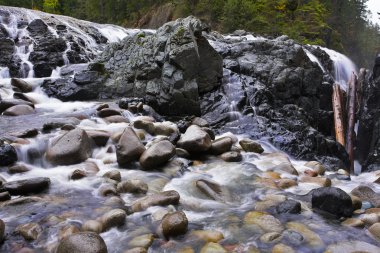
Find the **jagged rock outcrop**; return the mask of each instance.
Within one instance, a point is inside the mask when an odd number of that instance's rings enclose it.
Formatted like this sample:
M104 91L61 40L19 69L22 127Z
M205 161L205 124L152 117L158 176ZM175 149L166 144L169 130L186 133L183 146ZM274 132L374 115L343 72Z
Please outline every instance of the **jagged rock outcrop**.
M210 38L214 47L223 56L225 69L223 85L216 90L202 97L202 115L216 129L221 132L227 131L248 134L253 138L261 138L265 137L276 146L299 159L312 160L317 160L327 165L329 169L345 168L348 164L348 157L344 147L337 143L331 132L331 127L323 131L319 129L321 119L332 124L332 117L320 118L321 111L328 113L329 108L322 104L324 92L321 92L323 88L323 74L320 68L308 58L301 45L298 44L284 36L274 39L259 39L250 41L231 39L222 39L217 34ZM236 115L237 111L244 112L240 115ZM231 108L231 104L236 104L235 108Z
M144 97L145 101L161 113L167 115L200 115L199 95L210 91L219 86L222 75L222 59L201 33L208 29L201 21L193 17L183 18L166 24L157 30L155 34L144 32L126 38L120 43L107 47L100 58L100 62L104 63L106 69L111 76L106 86L115 93L109 95L122 95L132 97Z
M375 61L373 72L371 76L367 75L368 76L363 85L363 99L359 116L359 123L357 139L357 158L362 165L362 171L369 171L380 170L380 99L379 101L380 93L380 57L378 56Z

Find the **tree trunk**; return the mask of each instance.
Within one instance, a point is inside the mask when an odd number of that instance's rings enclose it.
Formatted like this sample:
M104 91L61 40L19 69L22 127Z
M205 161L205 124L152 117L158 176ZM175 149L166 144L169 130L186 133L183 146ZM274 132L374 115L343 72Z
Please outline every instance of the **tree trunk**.
M333 99L332 104L333 102L334 120L336 137L337 143L338 141L341 145L345 146L345 135L343 117L343 105L342 107L343 102L343 98L342 91L339 85L340 84L334 84L333 87Z
M354 153L354 148L356 136L355 132L356 114L356 110L357 100L356 96L357 90L357 86L358 81L357 76L353 73L351 77L349 82L348 111L348 121L347 136L346 149L349 155L350 163L350 171L352 175L354 172L354 162L355 158Z

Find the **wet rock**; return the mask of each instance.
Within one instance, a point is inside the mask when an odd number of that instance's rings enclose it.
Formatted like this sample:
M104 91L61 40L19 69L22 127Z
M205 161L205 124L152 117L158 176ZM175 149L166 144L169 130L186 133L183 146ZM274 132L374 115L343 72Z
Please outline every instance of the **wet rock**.
M302 176L299 180L299 182L308 183L316 184L322 187L330 187L332 182L331 181L329 178L317 177Z
M104 118L105 121L109 123L129 123L129 120L126 118L122 116L116 115L115 116L111 116Z
M116 227L124 225L126 221L126 213L124 210L120 209L114 209L104 214L100 219L103 227L103 231L107 231L109 229L113 227Z
M83 233L78 233L70 236L59 243L57 248L56 253L74 253L72 252L79 253L108 253L106 245L103 239L98 234L89 232L81 232Z
M78 227L74 225L66 225L60 229L58 234L58 238L60 241L76 233L79 233L80 231Z
M109 105L105 103L103 104L101 104L97 106L96 110L99 111L103 109L109 108Z
M210 153L214 155L220 155L226 152L230 151L233 143L230 137L223 137L212 142L211 148L210 149Z
M272 252L273 253L295 253L295 252L290 246L280 243L282 244L278 244L273 247Z
M212 242L216 243L224 239L224 235L220 232L215 230L193 230L191 233L191 234L204 241L208 242Z
M214 182L212 182L208 180L200 179L202 180L197 180L196 183L197 188L208 197L214 200L224 202L226 201L224 194L225 195L224 189L221 186Z
M118 195L115 185L111 183L107 183L100 186L98 191L99 191L100 196L114 196Z
M103 177L111 179L115 181L120 182L121 180L121 174L119 170L113 170L106 172L103 176Z
M227 162L238 162L242 161L243 158L240 152L235 151L232 151L224 153L219 157L223 160Z
M351 194L355 196L360 198L363 201L367 201L371 203L374 207L380 207L380 196L370 188L368 186L360 185L352 190Z
M111 136L108 132L104 131L87 130L86 132L89 138L94 141L94 142L97 146L101 147L106 145Z
M134 202L131 208L132 212L139 212L145 210L150 207L153 206L159 206L176 205L179 203L180 195L175 191L166 191L159 193L150 195L138 200Z
M200 128L198 126L192 125L186 130L185 134L181 135L180 139L177 143L177 147L184 149L190 153L198 153L206 151L210 149L212 144L210 136L204 131Z
M100 118L104 118L112 116L121 116L121 115L120 111L113 109L109 108L105 108L97 112L97 114Z
M314 189L312 192L312 197L311 201L312 203L312 207L329 213L339 217L348 217L352 215L353 211L352 201L350 196L345 192L339 188L331 187L321 187L323 188Z
M307 162L304 166L308 167L312 169L320 175L324 175L324 174L326 170L324 166L320 163L316 161L310 161L312 162Z
M79 180L87 176L87 173L84 171L79 169L75 169L77 170L74 170L70 176L70 179L73 180Z
M288 173L294 175L298 175L298 173L294 166L289 162L283 162L279 164L270 169L271 171L282 172Z
M139 248L135 248L128 250L124 251L124 253L147 253L147 250L145 248L137 247Z
M99 234L103 231L103 227L102 223L96 220L89 220L82 224L82 230L86 232L93 232Z
M370 226L378 222L379 222L379 216L375 213L366 213L368 214L364 214L360 216L360 219L366 224L364 225Z
M192 120L191 124L196 125L200 127L209 127L209 123L206 120L199 117L196 117Z
M8 116L19 116L32 114L35 112L34 108L28 105L16 105L6 109L3 113L3 115Z
M288 222L286 226L288 229L296 232L302 235L303 237L309 245L310 246L314 248L320 248L324 247L324 244L319 235L314 232L307 227L307 226L301 223L295 222Z
M179 136L179 131L177 125L172 122L168 121L164 121L166 122L162 122L154 123L154 129L153 131L154 135L158 135L171 136L174 134L178 134Z
M0 102L0 113L2 113L9 108L20 105L26 105L31 107L34 108L34 105L31 103L23 100L17 99L1 99Z
M227 253L227 252L221 245L217 243L210 242L203 246L200 252L201 253Z
M317 177L318 175L318 173L317 172L313 170L308 169L304 171L304 173L306 176L313 177Z
M281 233L284 229L284 228L280 221L271 215L268 214L263 212L252 211L247 213L244 218L244 224L249 226L254 225L258 227L260 229L265 232L276 232Z
M27 166L23 164L17 164L8 168L8 172L9 174L13 174L24 173L30 171L31 169Z
M11 133L10 135L14 136L18 138L32 138L38 135L38 129L34 129L36 128L32 129L27 129L20 132Z
M188 226L188 220L184 212L180 211L181 212L176 212L167 214L163 217L161 225L163 234L166 238L174 237L185 234L187 232Z
M90 140L86 132L81 129L77 128L60 136L52 141L48 148L46 152L46 159L51 163L55 165L67 165L76 164L84 161L89 158L92 152L91 147Z
M158 167L164 164L172 158L175 154L175 148L171 142L163 140L155 144L154 144L146 150L144 152L139 159L141 167L146 170L150 170Z
M148 185L144 182L140 180L136 179L131 179L133 180L128 180L120 182L117 186L117 191L120 193L130 193L145 194L148 190Z
M22 100L28 102L32 104L36 104L37 103L34 99L27 95L23 93L16 92L13 94L13 98L18 100Z
M260 144L252 140L248 139L243 139L239 141L240 146L242 147L244 151L249 152L259 153L260 154L264 152L264 150Z
M21 79L13 78L11 80L11 85L19 90L24 93L32 92L33 90L33 86L25 81Z
M1 192L0 195L0 202L7 201L11 199L11 194L10 196L9 192L5 191L7 192Z
M176 155L179 157L185 158L189 158L190 156L190 154L185 150L180 148L176 148Z
M18 159L17 153L14 147L8 144L4 144L0 142L0 166L8 166L14 164Z
M362 205L362 203L361 199L355 196L351 196L352 201L353 205L353 208L354 210L361 209Z
M350 240L352 241L345 241L339 242L335 244L330 245L327 247L325 252L332 253L339 253L346 252L355 253L353 252L360 253L358 252L375 253L380 252L380 248L374 245L361 241L354 241Z
M16 229L16 233L17 231L24 239L29 241L36 240L42 232L42 228L36 223L29 223L18 226Z
M297 182L295 180L289 179L280 179L279 181L278 179L277 186L282 189L287 189L294 186L297 186Z
M286 200L276 207L276 212L280 214L280 213L284 213L297 214L301 212L301 206L300 202L292 200Z
M281 233L274 232L270 232L270 233L263 234L260 238L260 241L264 243L272 243L277 242L281 240Z
M104 203L104 205L114 207L125 207L125 202L120 197L116 196L111 196L113 197L109 197Z
M118 161L119 166L124 167L128 165L130 163L134 161L137 161L144 152L145 148L138 137L135 132L131 127L127 127L124 131L120 138L117 146L116 147L117 163Z
M376 238L379 242L380 240L380 223L376 223L374 224L368 228L368 230L374 238Z
M4 221L0 219L0 242L3 242L5 233L5 225Z
M0 187L0 191L2 192L6 191L8 192L12 195L26 195L34 193L39 193L43 191L48 189L50 185L50 179L45 177L40 177L36 178L32 178L24 180L13 181L5 183L4 185Z
M80 122L81 121L76 118L70 117L72 118L69 118L55 119L51 121L44 124L43 127L43 132L48 132L54 129L60 128L66 125L78 125ZM66 130L72 130L75 129L71 127Z
M131 248L142 248L147 249L152 245L154 238L153 234L143 234L145 235L138 236L132 239L128 244Z
M353 218L349 218L347 219L343 222L341 224L345 226L352 227L362 228L366 225L365 224L361 219Z

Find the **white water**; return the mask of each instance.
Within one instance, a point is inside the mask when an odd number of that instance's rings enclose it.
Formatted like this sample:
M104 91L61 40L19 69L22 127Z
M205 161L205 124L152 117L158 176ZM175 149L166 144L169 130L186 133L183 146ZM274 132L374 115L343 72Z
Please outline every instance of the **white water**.
M331 49L320 47L323 50L329 55L334 64L334 80L338 83L339 83L342 88L347 91L348 89L348 82L352 74L357 74L357 68L355 64L353 63L351 59L344 55Z
M325 69L317 57L308 50L304 48L304 50L307 55L311 61L317 63L319 67L320 67L324 74L326 71Z

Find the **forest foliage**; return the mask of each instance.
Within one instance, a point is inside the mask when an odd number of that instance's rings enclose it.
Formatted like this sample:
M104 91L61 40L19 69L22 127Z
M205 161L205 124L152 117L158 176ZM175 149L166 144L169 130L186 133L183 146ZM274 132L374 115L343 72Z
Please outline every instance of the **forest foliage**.
M360 66L370 67L376 54L380 52L380 27L376 24L371 23L368 18L369 11L366 6L367 0L0 0L0 5L5 5L31 8L57 14L61 14L101 23L112 23L130 27L135 25L146 13L166 3L172 3L175 7L173 18L195 15L210 23L213 29L226 33L232 32L238 29L242 29L262 35L275 37L284 34L304 44L315 44L328 47L339 51L349 56Z

